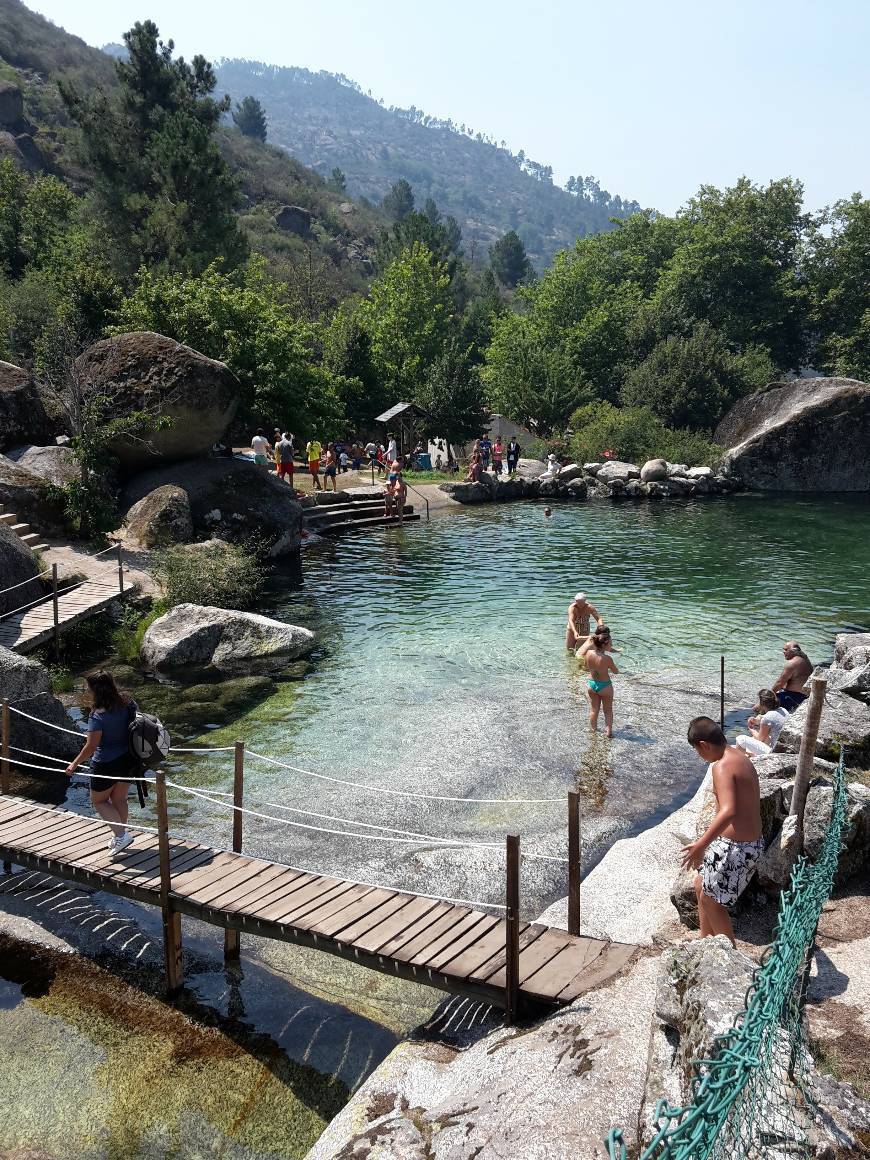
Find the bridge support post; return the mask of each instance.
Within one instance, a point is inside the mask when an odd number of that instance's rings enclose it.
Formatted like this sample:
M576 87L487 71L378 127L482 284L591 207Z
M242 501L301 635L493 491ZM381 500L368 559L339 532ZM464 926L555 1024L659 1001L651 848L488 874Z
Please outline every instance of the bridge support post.
M124 592L123 554L123 549L121 544L119 541L117 548L118 576L118 584L120 593Z
M0 760L0 794L7 795L10 789L9 766L10 724L9 701L5 699L2 702L2 715L0 715ZM12 870L12 864L4 860L2 869L5 874L10 874Z
M232 848L235 853L242 853L242 830L243 816L240 811L243 803L244 763L245 742L235 741L234 764L233 801L234 806L233 817ZM226 961L234 961L240 958L240 931L227 928L225 934L224 957Z
M160 874L160 898L162 911L166 986L167 994L171 996L177 993L181 988L183 980L181 928L181 914L172 908L171 893L171 874L168 823L168 806L164 771L158 768L156 775L157 809Z
M571 791L568 795L568 933L574 936L579 936L580 932L581 847L580 798L579 792Z
M55 659L59 660L60 650L59 615L58 594L58 571L57 564L52 564L52 594L53 616L53 638Z
M506 1023L511 1024L515 1022L518 1009L519 982L520 862L520 837L515 835L507 835L506 840L506 920L505 969L506 973L505 994Z

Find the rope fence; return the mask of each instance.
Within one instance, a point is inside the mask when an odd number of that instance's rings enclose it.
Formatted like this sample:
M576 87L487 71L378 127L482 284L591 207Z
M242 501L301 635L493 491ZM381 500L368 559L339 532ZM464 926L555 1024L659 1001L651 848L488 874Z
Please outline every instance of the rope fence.
M842 751L834 780L830 823L818 859L812 864L803 855L795 865L788 889L782 893L772 946L768 948L748 990L745 1007L729 1031L715 1040L710 1059L695 1060L690 1102L680 1108L660 1099L656 1106L654 1135L637 1160L732 1160L736 1157L808 1157L817 1155L814 1131L820 1113L813 1087L813 1061L807 1043L803 1008L817 927L822 910L832 891L842 842L847 800ZM626 1160L627 1153L621 1129L613 1129L606 1141L610 1160Z

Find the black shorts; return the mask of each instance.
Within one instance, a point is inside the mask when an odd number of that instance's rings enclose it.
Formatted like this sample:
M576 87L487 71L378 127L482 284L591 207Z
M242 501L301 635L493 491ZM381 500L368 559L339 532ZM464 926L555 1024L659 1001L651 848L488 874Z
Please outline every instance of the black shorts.
M108 762L91 762L91 773L90 788L92 792L101 792L112 789L116 784L138 777L138 764L133 756L129 754L125 754L120 757Z

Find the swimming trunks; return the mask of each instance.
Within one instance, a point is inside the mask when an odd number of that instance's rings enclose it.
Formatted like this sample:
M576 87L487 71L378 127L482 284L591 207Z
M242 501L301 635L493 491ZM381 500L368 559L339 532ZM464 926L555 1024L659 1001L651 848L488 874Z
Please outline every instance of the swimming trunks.
M612 682L610 679L600 680L590 678L588 681L588 686L591 691L599 694L607 688L612 686Z
M719 904L727 907L734 905L752 877L764 848L763 836L752 842L737 842L719 836L711 842L705 854L700 870L703 892Z
M777 696L780 706L787 710L788 712L792 712L800 706L807 698L807 694L788 690L779 690Z

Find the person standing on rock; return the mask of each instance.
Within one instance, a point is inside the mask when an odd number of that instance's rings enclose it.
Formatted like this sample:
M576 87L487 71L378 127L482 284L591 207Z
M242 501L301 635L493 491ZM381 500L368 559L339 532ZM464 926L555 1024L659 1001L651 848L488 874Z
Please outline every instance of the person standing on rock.
M479 441L479 448L481 456L483 470L485 471L489 469L491 453L493 444L486 433L483 438Z
M594 618L599 628L604 627L604 618L598 611L587 599L585 593L579 591L568 608L565 648L574 652L590 636L590 619Z
M272 448L265 435L265 431L261 427L251 441L252 449L254 453L254 462L259 465L268 467L272 453Z
M759 783L756 770L746 753L728 743L719 725L707 716L692 719L688 731L688 741L703 760L709 762L717 810L711 823L699 838L682 848L682 867L697 871L694 884L697 897L701 938L723 934L735 945L734 931L728 909L734 905L752 877L764 848L762 832Z
M289 476L288 482L292 488L294 484L294 472L295 468L294 461L295 450L292 433L284 432L280 440L275 447L276 472L279 478L285 478Z
M789 715L787 711L779 704L776 693L768 689L761 689L758 695L758 703L755 708L755 715L748 719L749 735L738 735L734 743L751 756L760 756L768 754L775 748L780 733Z
M497 478L501 476L503 468L504 446L498 435L492 447L492 462L493 472Z
M329 491L329 481L332 480L332 491L337 492L337 461L334 443L328 443L327 448L324 470L324 490Z
M322 444L315 438L307 443L306 448L306 452L308 464L308 469L312 479L313 488L316 490L321 490L321 486L319 478L320 462L322 451Z
M511 439L508 444L506 454L507 472L510 477L516 472L521 454L521 449L516 439Z
M97 814L109 824L113 834L108 847L111 854L118 854L132 843L135 837L126 830L128 815L128 797L131 779L138 775L138 764L129 749L129 729L138 709L136 702L118 689L110 672L100 670L85 677L90 696L90 713L87 724L87 740L78 755L66 768L65 773L71 778L80 764L90 759L90 796Z
M808 694L804 692L804 688L813 670L813 664L795 640L784 643L782 651L786 662L780 676L771 686L772 690L777 693L778 703L790 713L799 707L807 698Z

